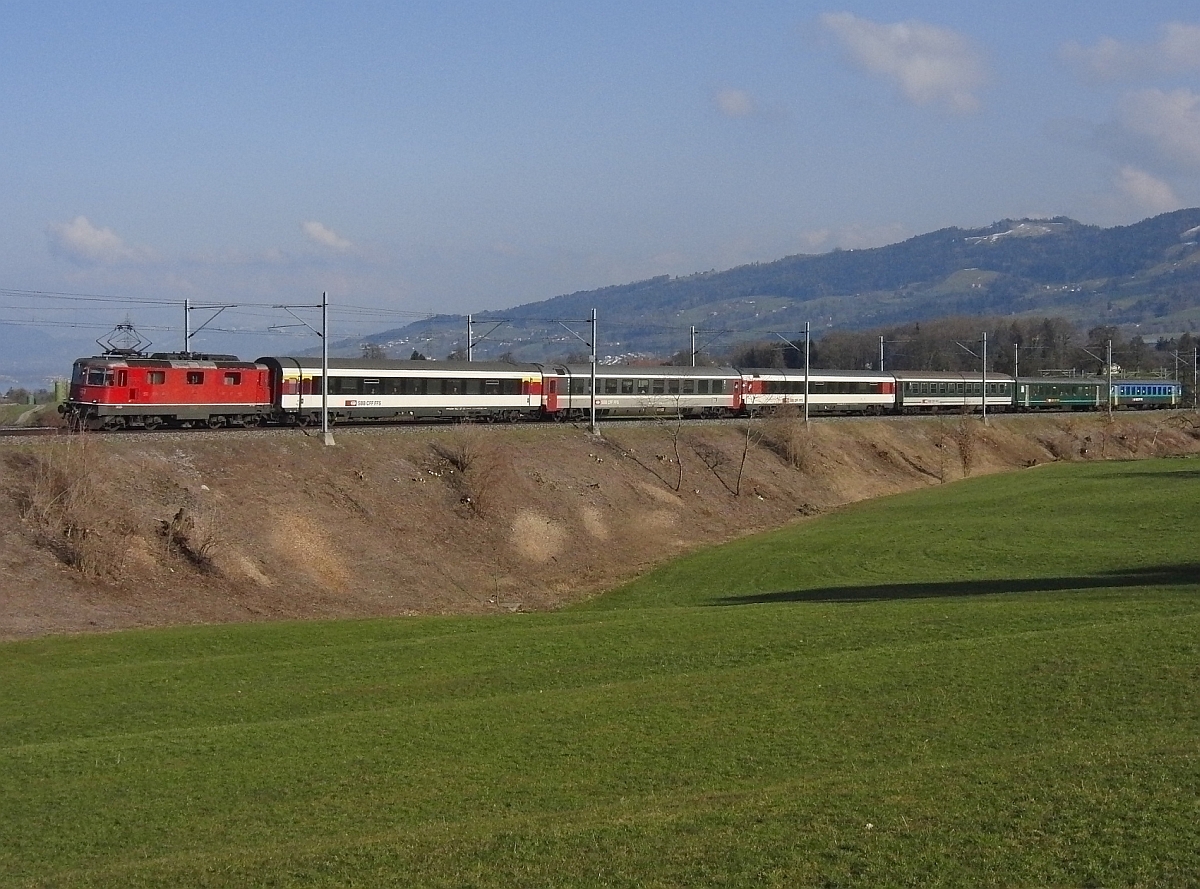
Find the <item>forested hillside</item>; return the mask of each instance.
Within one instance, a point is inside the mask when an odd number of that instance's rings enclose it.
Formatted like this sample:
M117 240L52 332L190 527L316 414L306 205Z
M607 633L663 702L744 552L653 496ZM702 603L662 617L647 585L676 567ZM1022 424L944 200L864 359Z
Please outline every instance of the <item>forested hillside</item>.
M748 342L792 338L809 321L816 339L832 331L867 330L951 316L1060 317L1083 330L1104 325L1154 340L1194 331L1200 320L1200 207L1161 215L1132 225L1105 229L1061 217L1047 220L1005 220L981 229L948 228L880 248L791 256L777 261L675 278L660 278L567 295L477 316L475 357L509 356L518 360L541 360L588 352L584 343L558 322L586 320L595 307L599 320L598 352L602 356L669 356L691 348L691 327L698 328L698 348L709 354L726 355ZM395 357L408 357L413 350L439 359L466 346L466 319L447 315L382 333L369 340ZM587 325L568 325L586 340ZM352 350L359 344L343 343L342 350Z

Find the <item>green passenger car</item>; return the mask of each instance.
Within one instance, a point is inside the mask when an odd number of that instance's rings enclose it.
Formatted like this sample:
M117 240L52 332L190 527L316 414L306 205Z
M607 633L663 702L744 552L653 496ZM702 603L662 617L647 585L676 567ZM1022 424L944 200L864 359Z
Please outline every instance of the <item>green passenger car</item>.
M1023 378L1018 381L1016 396L1016 407L1020 410L1092 410L1103 406L1106 384L1103 379L1085 379L1068 377L1048 378Z

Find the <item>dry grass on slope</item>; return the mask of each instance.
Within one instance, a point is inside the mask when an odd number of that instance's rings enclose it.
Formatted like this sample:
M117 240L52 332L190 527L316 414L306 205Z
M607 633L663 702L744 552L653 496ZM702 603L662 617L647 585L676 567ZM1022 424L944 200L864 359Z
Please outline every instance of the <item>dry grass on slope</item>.
M224 433L87 437L5 444L0 461L0 637L182 623L554 608L610 587L681 552L784 524L852 501L1060 459L1121 459L1200 452L1200 423L1194 414L1122 414L1111 424L1102 416L997 417L986 427L973 417L803 422L797 417L723 425L603 425L600 438L571 427L455 427L336 430L336 448L301 434L247 435Z

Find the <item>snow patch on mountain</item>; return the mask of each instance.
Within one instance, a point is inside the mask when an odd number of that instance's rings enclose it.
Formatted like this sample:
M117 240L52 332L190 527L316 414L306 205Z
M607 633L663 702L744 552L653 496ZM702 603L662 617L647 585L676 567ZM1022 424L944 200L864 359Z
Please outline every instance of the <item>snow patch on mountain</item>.
M1003 239L1027 237L1038 237L1062 232L1066 227L1065 223L1028 220L1011 225L1008 229L988 235L965 238L966 242L972 244L995 243Z

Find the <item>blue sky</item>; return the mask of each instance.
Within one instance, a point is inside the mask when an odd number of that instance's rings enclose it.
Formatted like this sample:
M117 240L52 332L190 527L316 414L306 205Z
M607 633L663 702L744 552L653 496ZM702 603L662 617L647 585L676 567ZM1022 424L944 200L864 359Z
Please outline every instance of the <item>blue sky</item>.
M261 303L313 301L324 289L336 305L380 307L395 315L344 321L377 330L410 320L404 313L480 311L662 274L676 275L840 247L872 247L949 225L980 226L1006 217L1064 215L1107 226L1200 203L1200 16L1192 2L1038 2L815 5L754 0L682 4L505 2L245 3L0 2L0 320L55 320L54 305L13 291L111 295L130 300L71 309L76 323L138 314L136 300ZM264 326L270 314L229 311L221 323Z

